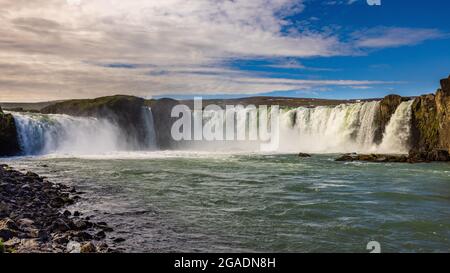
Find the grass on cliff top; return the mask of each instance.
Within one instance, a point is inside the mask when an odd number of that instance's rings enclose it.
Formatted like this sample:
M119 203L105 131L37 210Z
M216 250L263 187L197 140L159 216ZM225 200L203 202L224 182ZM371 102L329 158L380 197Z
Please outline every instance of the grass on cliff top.
M49 106L43 109L43 111L61 108L77 109L81 111L86 111L99 108L103 106L115 107L116 106L125 103L134 103L144 100L138 97L123 95L116 95L112 96L103 97L92 99L84 99L70 100L62 102L57 103Z

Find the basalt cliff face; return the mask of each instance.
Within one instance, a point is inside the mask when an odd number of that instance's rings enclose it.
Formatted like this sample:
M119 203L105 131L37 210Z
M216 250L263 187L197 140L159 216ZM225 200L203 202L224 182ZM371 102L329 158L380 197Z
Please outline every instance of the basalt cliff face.
M15 122L13 116L10 114L5 114L0 107L0 156L11 156L16 155L20 153L20 149Z
M163 99L147 101L146 104L152 109L154 125L155 129L156 141L157 147L164 150L171 149L176 149L178 142L174 141L171 135L171 129L173 124L177 119L177 117L171 117L172 108L180 103L179 101L167 98Z
M450 76L449 78L441 80L441 88L434 94L424 95L416 98L412 106L412 152L417 153L436 153L436 151L450 151Z

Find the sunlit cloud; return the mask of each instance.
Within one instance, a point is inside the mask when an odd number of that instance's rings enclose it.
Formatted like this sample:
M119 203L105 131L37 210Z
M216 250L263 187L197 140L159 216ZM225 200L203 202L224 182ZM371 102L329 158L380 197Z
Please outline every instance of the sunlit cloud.
M167 94L217 94L221 93L252 94L274 91L299 90L334 84L350 86L380 84L373 81L346 81L337 79L333 81L312 80L273 79L268 75L249 72L227 65L228 60L303 58L342 56L350 56L362 48L378 48L420 43L424 40L438 38L439 32L423 29L415 34L413 30L387 28L381 31L368 31L369 35L355 34L351 41L344 41L336 34L315 32L297 28L286 18L291 15L301 14L307 2L290 0L236 0L232 1L200 0L136 0L132 1L114 0L38 0L34 1L18 0L0 0L0 101L42 100L92 97L122 93L148 97ZM301 62L291 63L273 63L273 67L289 69L302 69L319 72L328 68L302 66Z

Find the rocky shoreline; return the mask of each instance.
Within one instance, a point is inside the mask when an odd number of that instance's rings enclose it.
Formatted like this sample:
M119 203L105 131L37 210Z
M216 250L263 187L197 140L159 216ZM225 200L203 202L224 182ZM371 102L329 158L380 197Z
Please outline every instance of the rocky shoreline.
M106 234L113 229L103 222L91 222L89 217L83 217L79 211L70 212L67 207L77 202L80 198L81 193L74 188L59 184L52 183L32 172L22 173L13 169L6 165L0 164L0 252L17 253L98 253L117 252L105 243Z
M362 162L385 163L412 163L410 164L419 163L444 162L450 162L450 155L448 151L444 150L434 150L430 152L416 152L412 151L407 155L399 155L377 154L355 154L357 153L349 154L345 154L337 158L335 161L348 162L358 161Z

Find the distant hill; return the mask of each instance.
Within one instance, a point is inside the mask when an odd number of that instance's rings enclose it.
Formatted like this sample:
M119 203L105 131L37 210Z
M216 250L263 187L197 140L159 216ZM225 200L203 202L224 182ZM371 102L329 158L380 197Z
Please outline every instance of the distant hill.
M1 103L0 101L0 106L5 110L15 110L22 111L20 110L27 111L39 111L46 107L57 103L62 102L63 101L48 101L48 102L28 103Z
M327 99L305 98L279 97L260 96L251 97L231 99L211 99L203 100L203 106L214 104L223 107L226 105L253 105L257 106L261 105L265 105L269 106L274 105L278 105L281 107L305 107L328 106L335 106L340 104L349 103L354 103L358 101L364 101L381 100L381 98L368 99L362 100L333 100ZM193 107L193 100L180 100L180 103Z

